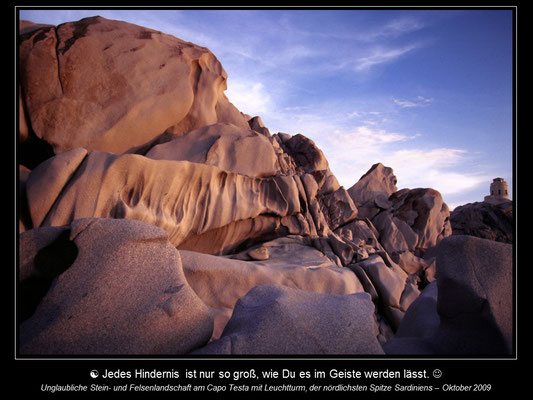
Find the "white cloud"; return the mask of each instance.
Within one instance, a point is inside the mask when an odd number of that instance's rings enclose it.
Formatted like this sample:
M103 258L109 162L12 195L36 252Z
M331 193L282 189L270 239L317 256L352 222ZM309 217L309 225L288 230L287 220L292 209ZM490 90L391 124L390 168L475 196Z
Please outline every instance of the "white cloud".
M418 96L413 100L398 99L394 98L393 101L394 103L403 108L408 108L423 107L427 106L433 102L433 98L426 98L422 96Z
M309 135L324 152L332 170L341 184L346 188L351 187L373 164L380 162L393 169L398 181L398 188L412 188L423 187L432 188L439 191L443 197L457 195L484 185L491 177L477 172L468 167L472 155L465 149L443 147L439 148L423 148L415 141L420 135L411 135L379 129L372 126L359 126L347 131L330 126L321 121L321 132L334 132L327 136Z
M252 116L261 115L268 115L271 111L272 106L271 102L271 98L262 82L251 82L237 79L235 80L228 80L228 88L225 93L229 100L242 112Z
M381 129L375 129L366 125L356 127L352 130L348 131L338 130L340 129L334 130L334 133L332 141L337 145L344 146L355 146L360 148L362 147L366 148L408 140L410 137L404 134L391 132Z
M348 118L353 119L351 118L355 118L374 117L379 116L383 113L379 111L351 111L345 116Z
M472 171L468 171L466 167L469 154L466 150L450 148L420 149L402 149L386 155L383 159L384 164L393 168L398 180L398 186L411 188L418 187L430 187L436 189L444 196L457 194L474 188L486 182L489 176Z

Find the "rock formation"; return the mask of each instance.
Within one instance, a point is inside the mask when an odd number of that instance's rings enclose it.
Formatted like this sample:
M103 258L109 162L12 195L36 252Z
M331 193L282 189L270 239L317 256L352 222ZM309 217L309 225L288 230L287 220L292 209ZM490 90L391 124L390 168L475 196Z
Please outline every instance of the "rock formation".
M239 300L221 338L192 354L268 354L273 355L304 354L384 354L375 334L376 328L373 319L374 307L367 293L358 293L343 295L322 294L288 288L275 285L261 285L254 288ZM338 309L348 311L339 313Z
M481 202L469 203L455 208L451 214L450 218L453 234L474 236L482 238L510 244L513 242L514 225L513 220L513 208L511 200L497 204L492 204L485 202Z
M398 331L398 335L383 346L387 354L410 354L491 355L496 356L513 353L513 251L511 245L465 235L454 235L441 241L437 247L437 281L428 286L408 311Z
M449 217L454 235L468 235L510 244L513 243L514 224L513 211L513 203L510 199L507 182L502 178L495 178L490 186L490 195L486 196L483 202L479 202L469 203L455 208Z
M123 22L92 17L54 27L48 26L22 33L20 37L20 65L22 91L32 130L36 136L50 144L56 154L76 147L120 153L149 142L164 132L182 134L196 128L220 122L232 123L242 127L248 127L247 119L224 97L227 75L220 63L208 49L186 42L160 32Z
M23 286L34 286L46 279L51 284L33 313L20 326L20 350L22 354L177 354L187 352L207 342L213 329L213 320L208 308L198 297L188 284L183 272L179 252L168 242L166 232L151 225L128 219L77 219L68 227L41 228L23 233L21 237L21 249L29 249L25 242L33 247L34 258L26 252L27 262L20 265L20 281ZM70 266L67 261L58 272L57 259L65 259L65 248L71 248ZM56 242L63 236L62 243Z
M19 171L19 353L24 354L380 354L404 335L430 335L435 317L418 330L404 327L421 319L412 313L438 307L440 327L454 332L452 304L441 299L435 307L417 306L438 282L440 296L451 297L465 289L464 298L480 298L479 303L501 304L501 309L474 308L477 323L462 326L468 336L481 326L491 326L491 332L500 332L508 351L508 302L498 302L508 288L486 294L460 286L461 274L436 256L435 248L451 235L449 212L439 192L429 188L398 189L392 169L377 163L348 191L339 184L321 150L307 136L279 132L272 135L259 116L251 117L238 111L224 95L227 75L210 50L153 30L118 21L93 17L57 26L20 23L19 131L21 160ZM483 251L473 244L460 249L481 256ZM420 348L438 350L432 342Z

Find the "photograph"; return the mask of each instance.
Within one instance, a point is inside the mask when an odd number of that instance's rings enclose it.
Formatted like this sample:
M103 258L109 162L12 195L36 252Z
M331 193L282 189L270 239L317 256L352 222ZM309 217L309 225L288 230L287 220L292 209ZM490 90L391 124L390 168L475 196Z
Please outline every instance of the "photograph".
M13 362L16 375L32 373L23 390L39 395L63 392L116 395L120 392L150 396L161 393L227 396L286 393L298 396L413 392L491 394L509 392L508 374L518 368L517 147L517 6L498 6L176 7L150 6L106 7L14 6L13 11L14 51L14 164Z

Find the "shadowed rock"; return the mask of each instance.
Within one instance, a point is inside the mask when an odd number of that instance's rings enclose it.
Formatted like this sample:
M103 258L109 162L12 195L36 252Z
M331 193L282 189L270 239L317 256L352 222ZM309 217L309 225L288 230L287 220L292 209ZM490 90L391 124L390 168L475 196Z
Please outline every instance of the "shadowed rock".
M514 225L513 220L512 203L508 201L497 205L493 205L485 202L479 202L466 204L455 208L451 213L450 219L453 235L468 235L510 244L513 240Z
M208 309L190 288L183 274L179 253L168 242L166 233L158 228L137 221L105 219L82 219L72 223L70 227L70 239L78 249L77 257L72 265L54 278L53 283L31 317L20 325L20 352L25 355L50 354L175 354L185 353L207 342L212 333L213 321ZM47 264L58 266L61 259L59 251L50 251L51 247L47 246L38 253L34 261L37 271L41 270L43 261L36 258L46 250ZM28 234L39 236L41 229L61 229L57 228L41 228ZM58 247L57 238L51 246Z
M17 295L18 299L17 307L19 320L24 321L30 317L48 291L55 278L69 268L76 259L78 252L76 245L69 240L70 230L65 227L50 227L39 230L30 230L21 235L19 239L19 283Z
M435 250L437 255L437 281L426 288L422 294L411 306L402 321L396 337L391 340L383 347L387 354L439 354L472 356L477 355L511 355L513 348L513 331L512 246L510 245L470 236L455 235L442 240Z

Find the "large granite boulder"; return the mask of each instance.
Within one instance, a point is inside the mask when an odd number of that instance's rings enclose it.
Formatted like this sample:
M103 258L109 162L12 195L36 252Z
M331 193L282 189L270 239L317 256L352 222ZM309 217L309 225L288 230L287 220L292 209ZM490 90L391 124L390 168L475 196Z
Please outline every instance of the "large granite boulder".
M351 187L347 191L360 211L360 217L371 218L383 207L386 208L390 207L390 203L387 202L390 195L397 191L397 179L393 172L392 168L387 167L380 163L376 163Z
M473 356L507 356L512 354L514 342L513 321L514 316L513 299L513 251L511 245L471 236L455 235L442 240L436 248L437 260L437 280L426 288L421 295L411 306L404 317L395 337L383 347L387 354L431 354Z
M384 354L377 338L377 328L374 316L374 307L368 294L362 293L347 295L337 295L314 293L277 285L261 285L253 288L237 302L231 318L225 328L221 338L192 353L221 355L226 354L270 355L293 354L315 355L320 354Z
M451 214L439 191L429 188L403 189L397 191L395 177L392 169L377 163L353 186L348 191L358 210L358 218L369 220L377 232L377 238L380 244L393 260L410 274L424 275L426 270L431 266L431 260L423 260L424 253L429 249L437 245L440 240L452 234L449 218Z
M115 21L96 16L56 26L39 26L32 30L21 31L19 64L22 85L23 101L33 132L52 146L56 154L77 147L120 153L148 142L166 131L176 134L181 134L196 128L224 121L248 129L248 121L229 101L225 95L227 75L217 58L207 49L160 32L121 21Z
M393 194L389 199L393 203L392 210L394 216L408 225L417 238L414 248L419 254L423 254L427 249L435 246L444 238L451 235L452 232L449 220L449 209L439 192L430 188L418 188L416 189L404 189Z
M363 292L364 289L356 275L346 268L340 268L321 252L313 247L308 237L288 236L264 243L259 247L254 247L240 254L224 257L209 255L191 251L180 250L183 268L188 281L200 298L210 307L215 318L215 327L212 339L218 338L230 316L237 301L255 286L266 284L274 284L316 293L333 294L349 294ZM262 260L257 260L257 251L261 249L263 254L269 255ZM254 259L249 254L256 254Z
M453 352L462 353L508 354L512 351L513 337L513 250L511 245L469 236L454 235L444 240L439 244L437 254L438 312L441 318L441 328L438 336L443 346Z
M174 160L179 161L183 160L216 166L224 170L258 178L276 175L279 170L278 160L272 144L267 137L250 129L241 128L232 124L218 123L193 130L181 136L176 137L165 143L154 146L146 153L146 157L159 160Z
M213 319L208 308L191 289L183 272L179 252L169 243L166 232L156 227L134 220L98 219L89 218L74 221L69 227L53 227L34 229L22 234L20 252L26 261L20 264L21 286L27 282L48 280L49 287L33 313L20 325L20 353L26 355L49 354L73 355L78 354L107 355L116 354L179 354L186 353L208 341L213 329Z
M375 293L374 297L380 311L386 316L389 323L393 330L398 329L405 313L413 302L418 296L420 292L416 284L402 268L396 264L383 252L371 255L366 259L357 263L348 265L348 268L352 269L362 283L366 282L366 286L370 287L364 289L371 294Z

